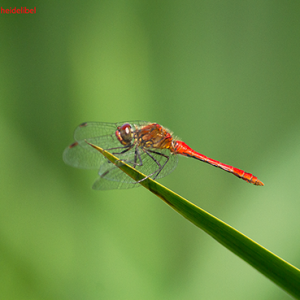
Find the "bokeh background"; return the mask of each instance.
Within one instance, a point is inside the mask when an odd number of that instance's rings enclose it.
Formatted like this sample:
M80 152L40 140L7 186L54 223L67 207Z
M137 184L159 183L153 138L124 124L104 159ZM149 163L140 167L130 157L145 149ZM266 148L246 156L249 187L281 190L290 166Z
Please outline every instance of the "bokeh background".
M36 7L36 15L0 14L0 128L1 144L0 189L0 288L3 299L264 299L291 299L288 295L255 270L175 212L158 198L143 188L127 190L95 191L90 188L97 177L97 171L73 169L62 162L62 152L67 145L73 142L73 130L84 121L114 122L136 120L155 121L165 126L196 150L206 155L254 174L265 183L264 187L253 186L227 173L192 159L180 158L176 171L160 182L239 230L295 266L300 266L299 200L300 106L300 3L295 1L104 1L2 1L1 7Z

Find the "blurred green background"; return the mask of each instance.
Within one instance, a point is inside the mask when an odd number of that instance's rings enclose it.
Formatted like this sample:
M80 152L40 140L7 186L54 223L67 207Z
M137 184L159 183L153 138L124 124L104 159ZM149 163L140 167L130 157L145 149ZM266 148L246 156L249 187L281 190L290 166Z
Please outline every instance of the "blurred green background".
M253 186L227 173L192 159L180 158L176 171L160 182L239 230L295 266L300 266L299 212L300 94L300 1L294 1L79 1L18 1L2 1L1 7L36 7L36 15L0 14L0 102L1 167L0 172L0 290L4 299L291 299L288 295L258 272L172 210L159 199L142 188L129 190L95 191L90 188L97 177L97 171L73 169L62 162L62 152L67 145L73 142L73 130L84 121L112 122L142 120L157 122L165 126L196 150L208 156L252 173L265 183L264 187Z

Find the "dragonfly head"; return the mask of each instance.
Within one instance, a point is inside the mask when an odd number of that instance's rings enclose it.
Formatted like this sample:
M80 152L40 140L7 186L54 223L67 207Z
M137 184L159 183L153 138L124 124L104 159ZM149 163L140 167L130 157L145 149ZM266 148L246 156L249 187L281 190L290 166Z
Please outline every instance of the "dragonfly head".
M120 142L122 145L126 146L130 145L133 138L133 133L131 127L132 126L128 123L126 123L121 126L118 127L115 133L117 138Z

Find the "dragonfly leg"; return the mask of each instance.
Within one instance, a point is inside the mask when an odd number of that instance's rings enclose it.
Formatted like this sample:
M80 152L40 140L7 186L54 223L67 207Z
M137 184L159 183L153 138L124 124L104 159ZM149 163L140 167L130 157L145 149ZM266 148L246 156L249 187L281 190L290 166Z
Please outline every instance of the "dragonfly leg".
M153 179L155 180L159 174L163 169L169 160L169 156L152 150L148 150L149 152L165 157L166 159L165 163L161 166L159 163L154 157L150 156L160 167L160 170L159 168L158 172Z
M107 151L118 149L126 149L120 152L116 152L112 153L113 155L118 154L122 154L127 152L132 149L133 145L129 145L131 146L118 147L106 149L104 150L109 150Z
M124 148L126 149L120 152L112 152L113 155L120 155L125 153L132 149L133 145L129 145L131 146L118 147L106 149L104 150L111 150L120 149L124 149ZM111 163L109 160L108 163Z
M136 166L143 166L142 160L140 155L138 147L136 145L135 151L134 162L133 162L129 160L123 159L120 156L120 160L133 165L134 168L136 168ZM122 149L126 148L126 149L120 152L112 152L113 155L120 155L124 154L130 150L134 147L134 144L131 145L123 147L118 147L106 149L107 150ZM137 159L139 159L139 162L137 162Z
M158 165L158 169L156 170L152 173L148 175L144 178L136 182L137 183L141 182L147 179L153 175L156 174L153 179L155 180L159 174L165 166L166 164L169 160L169 156L166 155L156 151L143 149L144 152ZM165 157L166 159L165 163L162 165L156 160L154 156L152 156L149 152Z
M143 164L140 154L138 147L136 147L135 150L134 164L133 165L135 169L136 167L137 166L143 166ZM137 158L139 159L139 163L137 163Z

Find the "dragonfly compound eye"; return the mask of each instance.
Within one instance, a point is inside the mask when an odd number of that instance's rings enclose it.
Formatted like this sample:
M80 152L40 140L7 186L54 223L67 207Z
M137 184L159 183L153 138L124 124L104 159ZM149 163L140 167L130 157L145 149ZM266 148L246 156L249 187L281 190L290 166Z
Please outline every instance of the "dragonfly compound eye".
M118 140L124 145L129 145L132 140L133 136L131 128L131 125L127 123L126 123L119 127L116 133Z

